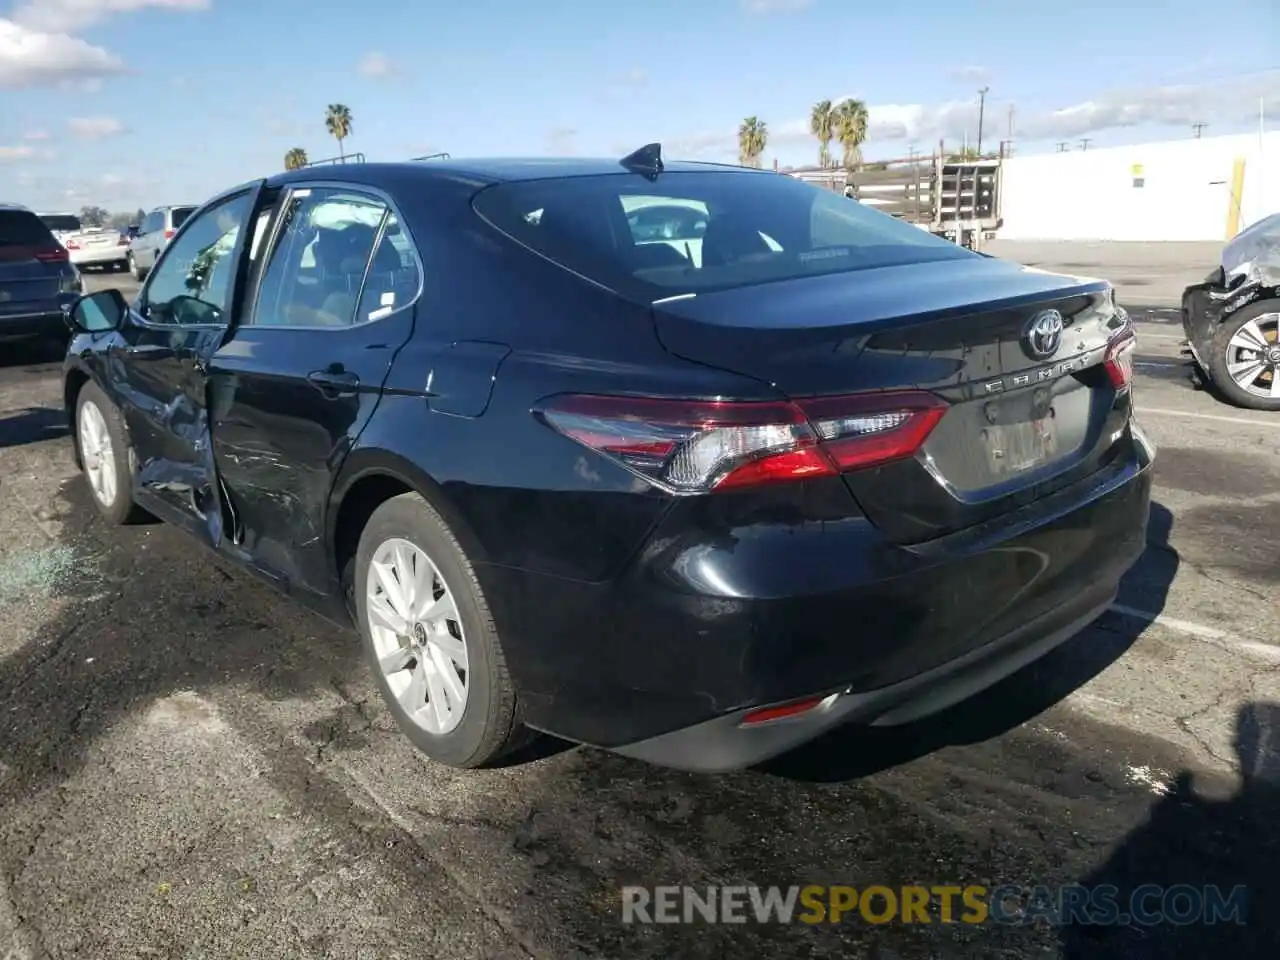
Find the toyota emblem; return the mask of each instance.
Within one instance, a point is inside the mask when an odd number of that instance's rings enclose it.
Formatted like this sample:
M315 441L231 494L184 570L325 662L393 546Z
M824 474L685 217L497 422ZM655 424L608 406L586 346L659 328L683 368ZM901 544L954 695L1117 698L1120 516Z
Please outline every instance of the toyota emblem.
M1024 349L1031 358L1037 360L1047 359L1055 354L1060 345L1064 328L1063 317L1059 311L1051 309L1036 313L1028 322L1023 332L1022 340Z

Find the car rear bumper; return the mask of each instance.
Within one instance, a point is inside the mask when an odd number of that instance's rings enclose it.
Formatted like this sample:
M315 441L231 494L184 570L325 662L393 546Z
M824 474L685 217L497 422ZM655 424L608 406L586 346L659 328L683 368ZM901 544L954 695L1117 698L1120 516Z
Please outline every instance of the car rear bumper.
M894 724L934 713L974 694L1066 641L1108 607L1123 576L1144 550L1155 450L1134 424L1119 442L1122 453L1098 474L993 521L909 548L890 543L862 516L832 518L775 510L755 517L737 515L730 498L709 498L660 523L625 575L609 584L590 584L478 564L531 727L668 766L713 772L752 765L801 744L839 722ZM823 701L799 716L743 726L748 712L803 698Z
M64 307L69 307L77 296L68 294L55 299L30 302L14 302L0 303L0 340L50 336L65 336L70 332L64 317Z
M125 246L111 245L102 247L87 247L69 252L69 261L77 267L121 262L125 261L129 248Z

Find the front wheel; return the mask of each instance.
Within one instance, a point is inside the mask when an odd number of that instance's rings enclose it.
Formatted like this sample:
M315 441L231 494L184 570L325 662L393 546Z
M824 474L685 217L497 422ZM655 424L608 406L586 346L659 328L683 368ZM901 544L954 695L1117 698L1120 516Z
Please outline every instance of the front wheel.
M357 551L353 581L357 618L365 653L381 693L399 727L426 756L451 767L472 768L487 765L527 742L533 735L520 723L517 695L507 671L496 628L477 577L460 544L436 510L418 494L402 494L378 506L365 527Z
M1214 384L1231 403L1244 408L1268 411L1280 411L1280 300L1270 299L1253 303L1236 312L1220 325L1214 336L1207 361Z
M95 383L87 383L77 397L75 422L77 453L95 505L103 519L114 526L137 521L144 514L134 503L132 491L132 453L123 419L118 410Z

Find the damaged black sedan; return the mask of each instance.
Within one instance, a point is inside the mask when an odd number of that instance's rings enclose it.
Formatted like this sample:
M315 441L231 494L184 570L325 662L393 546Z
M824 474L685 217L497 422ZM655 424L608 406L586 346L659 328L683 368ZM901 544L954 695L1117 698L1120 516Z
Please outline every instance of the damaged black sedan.
M1225 244L1219 265L1203 282L1186 287L1182 297L1182 321L1189 350L1200 372L1224 398L1238 407L1280 412L1280 212L1259 220Z
M470 768L508 756L534 729L664 765L709 771L743 768L810 740L839 723L901 724L957 704L1069 639L1107 609L1145 544L1154 451L1132 416L1134 331L1108 282L1052 275L978 254L794 178L724 165L664 163L655 145L618 159L357 164L290 172L228 191L193 214L166 248L131 304L113 290L78 300L64 378L77 458L101 516L118 524L145 511L172 523L300 602L359 631L365 657L391 713L419 749L442 763Z

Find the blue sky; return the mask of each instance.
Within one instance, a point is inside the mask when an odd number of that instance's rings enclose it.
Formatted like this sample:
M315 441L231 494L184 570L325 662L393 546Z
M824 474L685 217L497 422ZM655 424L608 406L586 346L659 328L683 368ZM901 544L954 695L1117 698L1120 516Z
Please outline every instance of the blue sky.
M313 159L337 155L337 145L323 130L325 104L347 103L355 120L347 148L383 160L446 149L456 157L501 154L616 154L657 138L670 156L734 160L739 121L753 114L770 124L766 162L813 163L818 149L805 130L808 108L818 99L858 96L872 109L868 158L906 155L910 143L927 151L943 135L952 144L976 137L977 89L989 85L985 141L1004 139L1012 103L1018 151L1027 153L1089 136L1093 147L1188 135L1195 119L1210 123L1205 135L1258 129L1258 97L1266 95L1274 126L1280 123L1280 6L1273 0L1162 0L1161 5L1047 0L928 0L872 5L842 0L658 0L594 4L584 0L477 0L461 5L295 0L0 0L0 197L47 209L75 209L88 202L118 209L202 199L234 182L278 171L287 148L301 145Z

